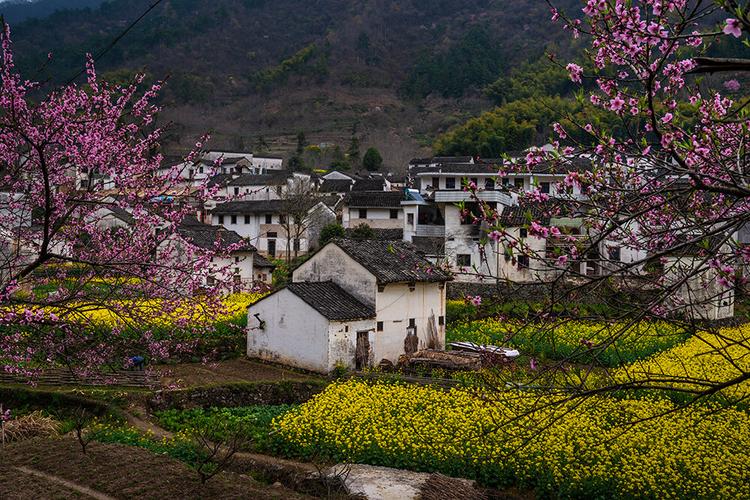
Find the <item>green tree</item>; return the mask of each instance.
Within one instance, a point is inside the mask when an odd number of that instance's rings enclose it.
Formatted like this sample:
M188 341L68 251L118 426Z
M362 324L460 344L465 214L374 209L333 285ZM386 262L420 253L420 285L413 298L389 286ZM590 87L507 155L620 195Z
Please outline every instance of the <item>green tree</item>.
M337 144L333 149L332 153L331 166L336 169L346 170L350 168L350 165L346 157Z
M510 75L503 75L484 89L485 94L499 105L531 97L562 96L572 95L576 88L575 84L571 81L566 70L558 65L553 64L545 56L522 64L513 70Z
M350 235L352 239L360 240L371 239L374 237L374 232L370 226L365 223L361 223L352 230Z
M323 227L320 234L319 239L319 246L322 247L332 240L332 239L345 237L346 232L342 225L338 223L332 223Z
M360 143L359 139L356 135L352 135L350 144L349 148L347 152L347 158L351 166L355 168L359 167L360 161Z
M383 163L383 159L378 150L374 147L370 147L366 152L363 158L363 165L367 170L371 171L375 171L380 169Z
M288 166L290 170L295 171L299 171L306 170L306 165L302 157L296 154L295 154L288 160Z
M255 148L255 152L259 154L267 153L269 149L269 145L266 141L263 135L258 135L256 142Z
M308 144L306 137L303 131L299 131L297 135L297 139L296 154L297 156L301 157L304 153L305 148Z
M611 130L617 135L621 134L622 122L613 118L613 114L574 99L569 99L558 97L533 97L512 102L476 117L438 137L433 146L436 153L440 155L478 155L485 158L497 158L510 151L518 151L547 141L552 135L551 125L558 121L564 126L571 137L583 143L591 142L591 136L572 123L593 123L597 128Z
M445 52L424 55L411 71L402 89L407 96L414 98L425 97L432 93L439 93L446 97L461 97L467 89L476 86L482 86L492 82L503 69L503 61L507 59L503 52L503 45L493 38L489 29L485 27L475 27L470 30L456 43Z

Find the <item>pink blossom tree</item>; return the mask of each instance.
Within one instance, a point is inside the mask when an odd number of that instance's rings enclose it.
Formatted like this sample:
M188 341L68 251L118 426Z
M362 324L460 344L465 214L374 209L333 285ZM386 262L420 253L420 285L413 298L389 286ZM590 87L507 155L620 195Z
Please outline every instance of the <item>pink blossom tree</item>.
M747 113L748 98L735 100L723 94L723 90L738 92L741 85L735 77L724 84L723 79L702 74L750 69L747 60L707 58L715 41L744 37L750 27L748 8L731 0L726 2L694 0L587 0L579 16L571 16L552 8L552 17L576 38L588 38L587 60L564 64L572 81L582 86L578 98L617 116L621 122L620 133L568 118L589 140L576 142L564 127L557 123L551 147L530 150L523 161L504 164L501 173L543 171L564 177L549 193L537 188L519 195L520 205L528 214L528 238L520 238L504 223L503 215L484 204L476 223L486 227L486 241L500 245L515 256L523 255L535 263L539 279L550 288L546 308L539 315L548 321L560 303L573 304L583 296L615 297L614 312L606 319L619 319L622 326L593 342L582 338L580 349L551 368L558 371L553 384L559 388L559 370L604 351L618 341L636 321L657 319L674 322L698 332L710 328L710 321L732 307L736 293L749 283L742 271L750 265L750 247L739 238L750 222L750 172L747 160L750 120ZM750 355L749 339L723 338L719 329L714 330L724 348L706 339L706 351L724 356L734 368L723 379L708 376L695 380L688 377L660 375L625 381L613 377L595 391L627 389L673 388L699 398L748 381L750 374L747 363L737 361ZM566 380L574 394L588 394L590 387L576 376ZM542 251L528 244L529 237L547 241ZM561 221L578 221L575 234ZM537 370L536 383L547 376Z
M14 66L10 29L6 24L0 37L2 44L0 80L0 366L6 371L29 374L40 368L63 365L83 374L105 367L123 367L132 357L160 360L180 350L191 350L192 342L156 335L155 327L161 325L205 331L224 310L220 299L232 276L212 263L214 257L223 256L243 245L218 239L213 249L201 248L182 236L180 228L213 192L205 185L186 185L180 181L181 169L199 156L204 137L186 157L186 163L161 170L163 159L159 146L163 131L154 124L159 107L154 103L162 83L143 89L143 76L136 76L130 85L120 86L101 81L90 58L86 65L86 84L49 89L20 77ZM206 287L208 275L219 278Z

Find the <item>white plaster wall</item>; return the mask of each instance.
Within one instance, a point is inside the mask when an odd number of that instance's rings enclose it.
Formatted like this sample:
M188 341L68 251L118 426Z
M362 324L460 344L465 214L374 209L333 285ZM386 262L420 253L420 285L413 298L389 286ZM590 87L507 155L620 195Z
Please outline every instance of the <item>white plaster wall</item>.
M374 364L378 364L383 359L388 359L396 364L400 355L404 353L404 343L410 318L414 318L416 323L416 332L419 339L419 348L427 348L427 325L430 314L434 312L440 345L445 346L445 330L444 325L439 325L439 316L445 317L445 287L437 283L416 283L414 291L410 291L408 284L395 283L386 285L384 291L377 293L376 307L377 321L383 323L383 331L375 331L373 348Z
M258 168L262 168L268 170L283 170L283 159L279 158L253 157L252 162L253 167Z
M337 171L334 171L322 176L323 179L330 180L353 180L353 178L341 172Z
M734 317L734 289L724 287L718 283L719 276L716 270L708 268L700 257L667 257L665 265L665 284L672 286L687 276L692 275L680 286L675 294L667 300L666 306L669 310L686 315L692 319L701 320L715 320Z
M293 282L311 282L332 281L365 304L374 306L376 302L377 285L375 277L365 268L358 263L333 243L329 243L312 257L293 272Z
M283 289L251 306L248 313L247 344L247 356L253 357L326 374L329 369L329 321L287 289ZM262 330L256 315L266 323Z
M228 266L227 270L224 274L228 274L227 278L238 274L241 278L242 284L249 284L253 282L253 254L249 252L238 252L228 257L215 257L213 264L218 269L223 269ZM239 262L235 261L239 258Z
M230 197L234 199L246 201L267 201L280 199L281 186L252 185L248 186L227 186L224 190L225 196Z
M413 237L416 233L418 222L418 213L419 205L413 204L415 205L406 205L402 208L404 213L402 217L403 231L404 229L403 237L404 241L411 242L413 241ZM409 214L413 215L411 225L409 222Z
M513 259L506 260L505 255L505 244L501 243L496 254L497 264L497 272L500 279L518 283L529 282L534 282L548 279L554 276L554 272L545 261L534 258L534 255L546 257L546 239L530 236L522 240L524 244L531 249L529 257L529 268L522 268L518 266L518 261L513 262ZM509 236L509 241L515 240L520 241L520 228L508 228L507 232ZM512 250L512 256L517 259L520 254L518 247Z
M342 212L342 226L345 228L354 228L359 225L364 223L373 228L390 229L402 229L404 222L404 211L401 207L397 208L398 214L396 219L390 217L391 208L367 208L367 218L359 218L359 212L360 208L346 206Z
M445 247L445 259L449 263L457 281L466 282L486 283L495 281L498 272L496 265L495 252L490 244L485 245L485 256L480 251L480 243L471 238L461 237L453 237L446 240ZM467 254L471 256L471 266L467 267L459 267L457 260L459 254Z
M374 360L373 349L375 338L375 319L362 320L345 322L330 322L329 329L329 371L335 369L337 364L342 365L353 370L356 366L356 345L358 332L363 331L368 332L368 336L370 347L369 365L371 366L378 362Z

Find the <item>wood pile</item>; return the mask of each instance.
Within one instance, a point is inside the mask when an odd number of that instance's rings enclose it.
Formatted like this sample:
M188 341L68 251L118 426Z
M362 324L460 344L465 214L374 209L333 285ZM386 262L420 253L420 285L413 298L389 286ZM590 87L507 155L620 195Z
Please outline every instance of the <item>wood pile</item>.
M19 417L20 418L10 420L4 423L0 432L0 440L3 443L26 440L36 437L57 435L58 429L58 421L46 416L39 410L30 414Z
M444 369L453 371L464 370L479 370L482 366L482 356L477 353L445 351L426 349L407 355L403 355L399 358L398 367L407 370L413 370L418 368L439 369Z

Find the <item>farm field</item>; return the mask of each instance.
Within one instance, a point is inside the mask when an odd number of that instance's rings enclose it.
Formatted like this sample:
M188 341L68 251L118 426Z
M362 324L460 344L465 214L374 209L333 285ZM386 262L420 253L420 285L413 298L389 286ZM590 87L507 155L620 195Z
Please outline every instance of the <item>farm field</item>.
M626 392L567 401L567 393L555 397L537 395L534 390L489 392L479 384L449 391L398 383L371 383L352 381L334 384L311 401L275 419L285 452L301 456L322 450L336 459L377 464L393 464L417 470L436 470L447 474L478 479L485 484L531 488L541 496L596 497L744 498L749 496L746 465L749 461L750 418L744 401L748 393L748 383L720 392L713 400L679 408L686 396L668 391L668 387L686 387L699 376L710 372L712 381L726 381L750 369L750 359L742 340L747 338L749 326L720 329L716 334L700 333L691 338L660 325L639 325L637 331L623 336L625 342L638 338L627 357L634 361L617 365L608 357L602 364L615 366L612 376L625 382L669 377L673 382L662 390L637 395ZM486 332L501 332L499 320L476 323L474 332L466 322L451 332L455 339L479 342L498 341ZM585 325L577 331L572 323L555 338L565 353L575 348L578 336L589 336L595 325ZM521 335L513 345L535 355L553 354L537 343L524 343ZM597 378L592 376L591 388L597 387Z
M747 382L687 409L678 408L684 397L665 389L636 395L627 391L565 402L566 394L541 396L534 390L495 390L492 369L476 374L453 375L462 384L452 390L403 383L395 373L376 383L355 379L332 381L319 395L282 404L268 401L228 408L222 398L211 404L191 398L190 391L202 394L226 387L238 392L257 384L277 385L298 382L324 385L322 378L240 358L215 362L157 365L162 389L189 391L178 408L148 409L149 394L91 391L81 394L141 416L157 435L112 412L92 421L87 428L92 438L90 457L105 460L108 453L121 455L121 469L140 478L123 490L110 489L109 475L98 481L79 481L78 485L109 496L152 496L153 483L167 478L169 491L180 498L203 498L232 481L223 496L235 491L254 492L263 498L305 498L305 493L271 486L226 470L201 487L194 468L203 451L193 437L200 431L220 443L232 438L232 430L241 428L249 437L240 452L326 464L349 462L402 468L476 480L482 486L505 492L525 492L536 497L589 498L596 497L741 498L750 496L745 463L750 462L750 419L744 399L749 391ZM524 353L512 370L500 367L501 380L532 381L537 374L528 365L536 358L542 370L556 368L558 360L580 355L570 374L589 366L594 370L585 387L595 389L603 379L630 382L655 376L671 376L674 387L684 388L694 378L708 373L719 382L750 368L750 357L742 355L749 326L723 328L712 334L700 332L692 336L672 325L644 322L631 327L570 320L554 327L544 324L526 325L518 319L449 320L447 339L510 345ZM43 457L34 462L16 442L5 446L8 463L53 475L63 481L36 481L21 473L8 477L7 488L43 488L60 496L71 495L65 480L77 479L81 460L88 460L70 434L70 420L62 419L65 437L25 442L33 449L37 442L48 442ZM597 341L614 330L623 330L616 343L597 350ZM141 463L169 471L157 479L140 469ZM53 473L52 462L73 453L66 466ZM35 409L29 404L16 407L16 417ZM248 297L233 297L240 311ZM241 465L230 470L248 471Z
M222 473L206 484L201 484L197 474L184 463L168 456L151 452L143 448L116 444L91 443L85 455L73 438L40 439L7 445L0 450L0 455L3 465L0 469L0 498L7 499L50 498L90 498L94 494L99 494L101 498L238 498L250 496L273 499L296 499L311 498L280 486L273 486L259 482L246 475L229 472Z

